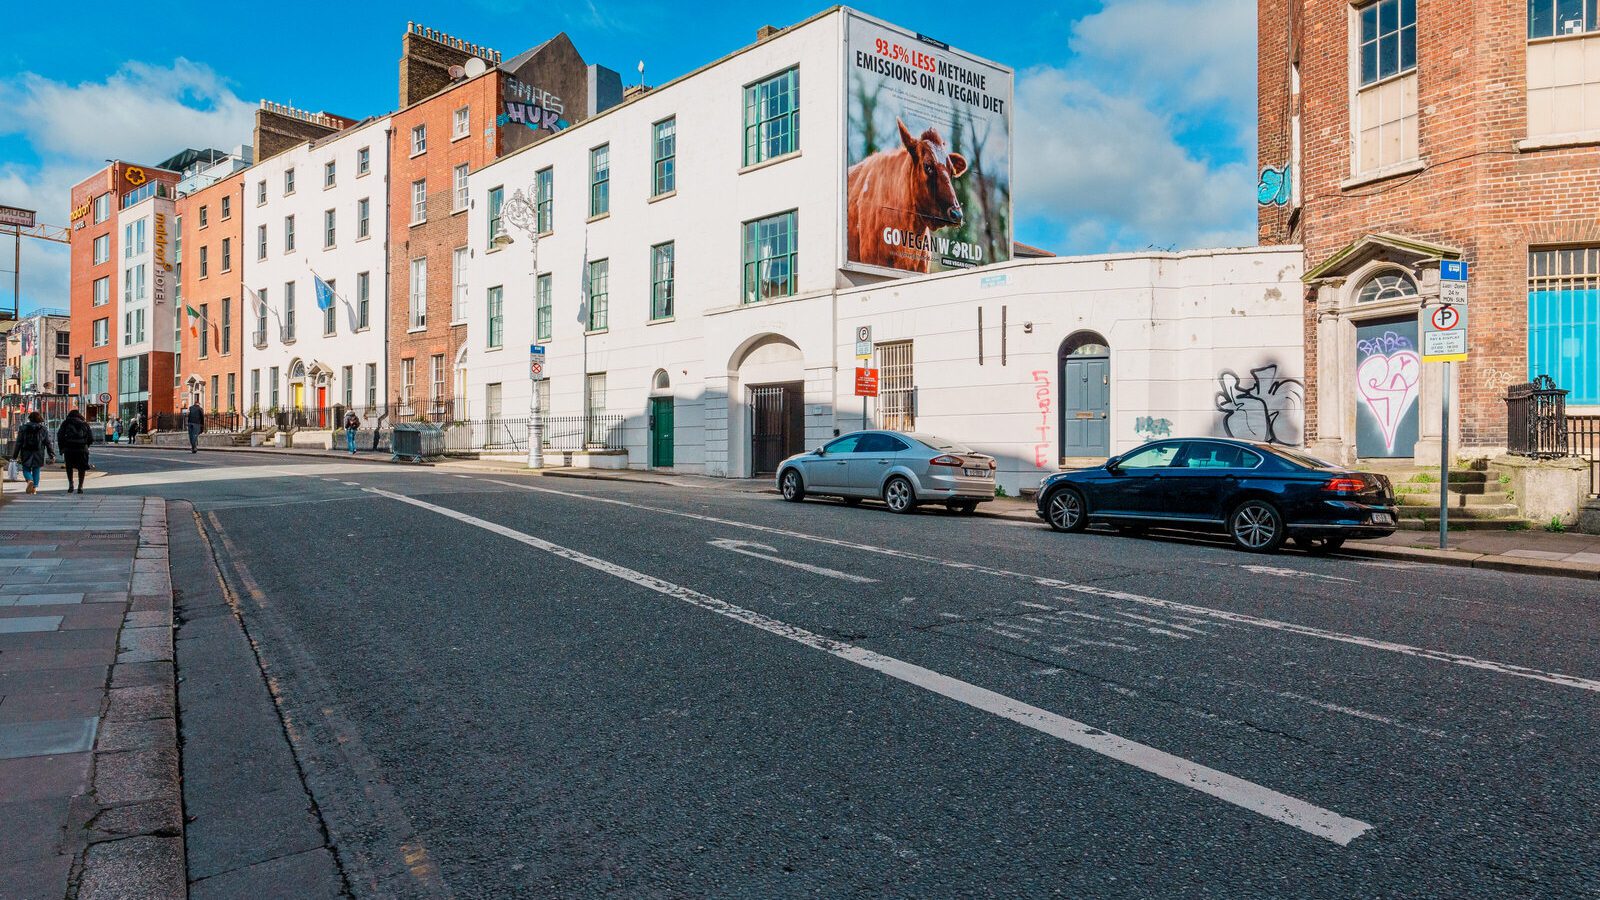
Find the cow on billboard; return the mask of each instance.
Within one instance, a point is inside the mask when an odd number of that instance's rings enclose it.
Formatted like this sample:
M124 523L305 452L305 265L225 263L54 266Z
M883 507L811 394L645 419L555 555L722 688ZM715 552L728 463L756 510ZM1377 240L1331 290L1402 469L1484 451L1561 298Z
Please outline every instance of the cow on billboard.
M860 263L925 273L931 271L932 233L944 228L960 226L965 216L953 183L968 171L967 159L949 151L939 130L931 127L915 137L898 117L896 121L902 146L881 151L850 167L847 176L848 243L849 259Z

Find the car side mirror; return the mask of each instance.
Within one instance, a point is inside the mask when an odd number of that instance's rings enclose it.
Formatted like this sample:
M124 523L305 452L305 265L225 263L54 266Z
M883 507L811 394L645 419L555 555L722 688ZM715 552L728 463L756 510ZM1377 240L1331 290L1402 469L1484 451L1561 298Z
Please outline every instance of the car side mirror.
M826 451L824 447L819 447L813 451L813 455L820 457L826 455Z
M1118 464L1120 461L1118 457L1109 458L1104 465L1105 470L1111 473L1116 473L1120 471Z

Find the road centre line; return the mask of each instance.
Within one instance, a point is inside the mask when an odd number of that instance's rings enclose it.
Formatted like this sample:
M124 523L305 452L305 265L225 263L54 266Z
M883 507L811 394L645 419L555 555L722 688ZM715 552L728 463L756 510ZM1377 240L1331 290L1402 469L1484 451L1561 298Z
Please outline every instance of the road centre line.
M1248 781L1113 734L955 678L847 643L836 641L677 584L529 535L502 525L415 498L370 487L363 490L433 512L507 538L772 634L1019 724L1205 794L1344 847L1374 826Z
M778 550L771 546L754 542L731 539L717 539L706 543L717 548L799 569L828 577L860 584L876 583L877 579L852 574L833 569L786 559L777 556Z
M1252 626L1393 653L1600 693L1600 680L1556 673L1449 652L1372 638L1239 613L986 566L778 528L614 499L526 485L502 480L486 479L494 483L524 490L637 509L784 536L897 558L1028 582L1043 587L1185 613L1219 621Z

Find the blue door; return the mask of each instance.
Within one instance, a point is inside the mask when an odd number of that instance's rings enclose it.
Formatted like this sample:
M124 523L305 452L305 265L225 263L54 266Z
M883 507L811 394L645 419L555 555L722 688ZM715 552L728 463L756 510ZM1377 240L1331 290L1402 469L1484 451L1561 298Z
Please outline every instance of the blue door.
M1360 458L1414 458L1419 429L1418 394L1422 370L1421 358L1418 351L1417 321L1414 317L1357 325L1355 389L1357 453Z
M1060 372L1062 401L1059 407L1059 425L1062 442L1062 457L1105 457L1109 455L1109 357L1069 355L1062 358Z

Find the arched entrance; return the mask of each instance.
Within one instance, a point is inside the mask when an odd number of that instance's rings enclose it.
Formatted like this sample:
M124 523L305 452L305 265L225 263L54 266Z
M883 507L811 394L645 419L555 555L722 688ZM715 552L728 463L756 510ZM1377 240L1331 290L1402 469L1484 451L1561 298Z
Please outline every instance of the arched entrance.
M1061 345L1058 357L1059 396L1058 423L1062 457L1107 457L1110 452L1109 418L1110 376L1109 344L1102 335L1089 330L1072 333Z
M779 461L804 449L805 432L804 401L805 366L803 354L797 345L783 336L769 333L747 340L731 357L729 371L729 443L731 472L746 471L751 478L775 474ZM748 450L747 462L732 457L737 448ZM743 401L745 410L734 409L736 399Z
M668 468L674 466L674 399L671 388L669 373L664 369L658 369L652 377L649 405L650 463L652 467Z

